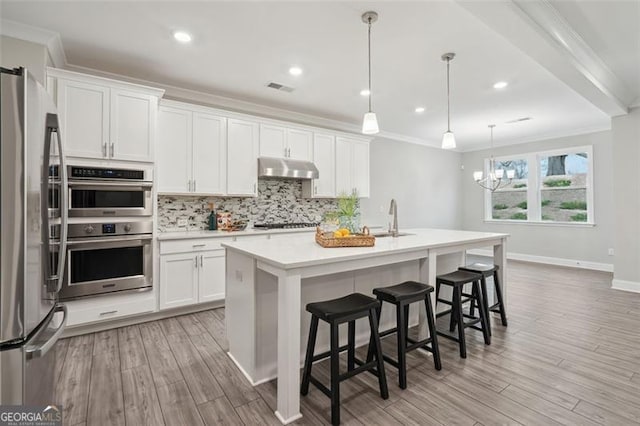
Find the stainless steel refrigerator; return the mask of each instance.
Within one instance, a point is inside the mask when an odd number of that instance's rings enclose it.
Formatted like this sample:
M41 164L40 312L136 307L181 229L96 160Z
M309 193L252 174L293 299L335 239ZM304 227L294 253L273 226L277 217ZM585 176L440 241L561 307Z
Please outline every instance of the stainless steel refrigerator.
M63 277L64 256L66 251L66 206L64 158L56 108L49 94L24 68L10 70L2 68L0 74L0 321L0 405L48 405L57 403L54 391L56 377L56 344L66 324L66 307L58 303L57 296Z

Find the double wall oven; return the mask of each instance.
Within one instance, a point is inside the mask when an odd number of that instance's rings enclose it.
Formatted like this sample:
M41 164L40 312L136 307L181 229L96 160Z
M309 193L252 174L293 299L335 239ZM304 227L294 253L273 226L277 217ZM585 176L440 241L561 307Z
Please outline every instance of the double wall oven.
M61 299L66 300L126 291L143 291L152 289L153 251L152 238L153 228L152 183L148 178L146 170L68 166L68 215L69 219L65 269L66 273L60 294Z

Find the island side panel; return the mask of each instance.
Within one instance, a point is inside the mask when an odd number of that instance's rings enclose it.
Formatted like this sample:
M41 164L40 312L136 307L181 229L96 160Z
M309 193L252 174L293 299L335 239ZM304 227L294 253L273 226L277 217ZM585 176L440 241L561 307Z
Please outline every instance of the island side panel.
M256 322L255 318L256 312L255 277L255 259L231 249L226 249L226 279L225 312L227 336L229 347L229 355L252 383L256 383L256 367L255 363L256 341Z

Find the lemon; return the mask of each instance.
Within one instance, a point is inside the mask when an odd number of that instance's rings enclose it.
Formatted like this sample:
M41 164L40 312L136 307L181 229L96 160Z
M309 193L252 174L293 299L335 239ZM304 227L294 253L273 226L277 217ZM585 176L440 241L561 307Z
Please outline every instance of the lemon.
M337 231L340 232L343 237L349 236L350 235L350 231L349 230L345 228L342 228Z
M338 230L336 231L334 231L333 234L334 238L340 238L344 235Z

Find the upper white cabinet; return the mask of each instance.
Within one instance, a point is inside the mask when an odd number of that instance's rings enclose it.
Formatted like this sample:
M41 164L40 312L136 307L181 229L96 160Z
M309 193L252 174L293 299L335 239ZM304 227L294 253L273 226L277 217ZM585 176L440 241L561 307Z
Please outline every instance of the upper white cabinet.
M336 189L337 195L346 194L350 194L355 190L360 198L364 198L369 197L370 193L369 184L369 142L343 137L336 137L336 158L335 162L336 170Z
M158 127L159 131L157 152L158 174L158 192L176 194L201 194L224 195L226 191L226 118L207 113L206 109L196 110L189 109L189 105L171 101L163 101L160 109Z
M164 94L162 90L61 70L48 68L48 81L56 87L48 89L56 95L57 105L61 120L61 125L66 155L71 157L148 162L153 162L158 100Z
M312 160L318 169L319 173L319 179L303 181L303 196L307 198L336 198L336 165L335 136L330 134L314 133L313 138L313 156Z
M291 128L263 123L260 126L260 156L267 157L286 158L290 158L298 160L311 161L312 157L312 149L313 133L307 130Z
M228 119L227 153L227 195L244 196L257 196L257 161L259 150L259 126L257 122L237 119Z

